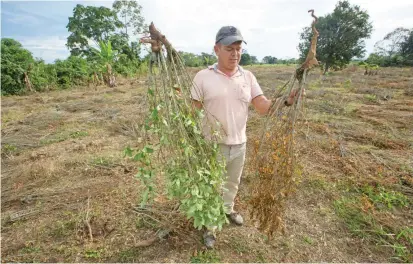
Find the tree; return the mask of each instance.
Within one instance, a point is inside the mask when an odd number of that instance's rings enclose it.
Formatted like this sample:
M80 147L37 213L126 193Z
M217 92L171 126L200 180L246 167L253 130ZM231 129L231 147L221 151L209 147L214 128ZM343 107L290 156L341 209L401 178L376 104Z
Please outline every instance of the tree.
M375 45L375 55L381 58L380 66L392 66L413 65L413 29L410 30L405 28L400 27L387 34L382 40L378 41ZM369 57L368 61L373 54L372 53Z
M100 70L104 73L103 76L105 82L109 87L113 87L116 86L115 79L115 77L112 71L112 66L115 61L118 52L117 51L112 49L112 46L110 41L108 40L107 42L101 41L99 43L100 48L98 49L92 48L92 50L96 58L98 58L97 61L104 67Z
M250 55L247 53L243 53L241 56L240 65L250 65L252 64L252 60Z
M202 62L203 60L203 65L206 66L214 64L216 61L217 63L217 58L214 54L210 54L202 52L201 54Z
M1 94L18 94L22 92L26 89L30 90L32 89L30 80L29 76L29 72L33 66L35 61L32 55L28 50L24 49L22 45L17 41L13 39L7 38L1 38Z
M251 56L251 63L254 64L258 64L259 62L256 56Z
M123 24L124 24L125 34L128 35L128 28L131 27L132 31L131 33L136 35L142 33L143 29L148 27L144 25L144 19L141 14L142 8L135 0L116 0L112 6L114 10L119 16L122 20Z
M384 66L385 60L385 58L381 55L377 53L371 53L368 58L367 58L365 62L369 64L373 64L377 65Z
M375 64L386 67L389 66L401 66L408 65L413 66L413 29L397 28L386 35L382 40L378 41L375 45L375 52L370 54L368 58L365 62L371 64Z
M405 57L406 63L408 65L413 66L413 27L410 31L410 33L405 39L401 46L401 55Z
M179 50L179 54L182 59L183 59L185 66L190 67L197 67L201 66L205 64L205 62L201 56L191 53L180 51Z
M376 53L390 58L394 55L401 53L401 52L403 45L410 34L410 30L405 28L399 27L394 30L386 35L383 40L378 41L375 45Z
M262 61L263 61L264 64L277 64L278 60L277 58L270 56L265 56Z
M364 56L365 50L365 46L364 39L370 37L372 30L372 25L369 21L369 16L367 12L362 10L356 5L351 6L349 1L339 1L334 9L333 13L329 14L324 17L319 17L316 27L319 33L316 55L318 60L326 73L331 68L340 69L350 62L353 57L360 57ZM310 47L310 42L312 35L311 28L306 26L300 36L301 41L298 47L301 61L304 61Z
M66 46L69 48L72 55L90 55L90 46L89 42L90 40L94 41L97 46L100 41L107 41L111 36L116 35L119 28L123 28L123 24L117 17L116 11L103 7L85 6L78 4L74 9L73 17L69 17L69 22L66 27L71 34L68 37Z

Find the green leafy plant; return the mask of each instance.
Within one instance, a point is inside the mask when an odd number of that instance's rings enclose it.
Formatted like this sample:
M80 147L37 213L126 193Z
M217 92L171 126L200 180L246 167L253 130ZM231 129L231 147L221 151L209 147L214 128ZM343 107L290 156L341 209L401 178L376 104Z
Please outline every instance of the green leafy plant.
M137 162L139 166L137 176L146 188L142 195L141 207L145 205L157 193L155 181L156 176L162 175L162 180L165 184L168 198L179 201L179 208L188 219L192 219L195 228L210 227L216 226L219 230L227 222L223 202L222 194L223 177L225 173L225 161L220 157L218 144L212 140L204 139L201 130L201 124L204 113L193 106L189 90L192 85L192 81L186 73L182 59L176 51L172 49L168 51L168 58L163 57L163 53L156 57L159 62L150 68L152 74L148 93L149 110L143 127L145 132L152 142L146 144L143 148L134 150L130 148L125 149L125 154Z

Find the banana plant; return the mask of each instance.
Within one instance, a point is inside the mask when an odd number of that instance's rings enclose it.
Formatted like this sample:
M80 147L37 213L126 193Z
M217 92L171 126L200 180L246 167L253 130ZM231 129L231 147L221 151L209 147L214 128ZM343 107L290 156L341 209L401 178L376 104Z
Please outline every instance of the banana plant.
M99 43L99 49L93 48L92 46L91 50L93 54L94 55L101 66L101 70L103 73L103 78L105 82L109 87L113 87L116 86L116 82L115 77L112 71L112 64L116 61L118 53L117 51L112 49L112 46L110 41L108 40L107 42L101 41Z

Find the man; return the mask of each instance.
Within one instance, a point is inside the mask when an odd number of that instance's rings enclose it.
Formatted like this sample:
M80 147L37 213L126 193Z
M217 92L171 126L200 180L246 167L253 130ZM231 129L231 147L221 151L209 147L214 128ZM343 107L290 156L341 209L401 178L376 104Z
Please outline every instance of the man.
M249 71L239 66L242 50L242 42L245 42L239 30L232 26L224 26L217 32L214 50L218 58L217 63L197 73L194 79L194 84L191 90L191 95L195 106L200 109L204 108L206 115L203 121L203 135L208 139L213 139L215 130L221 130L223 135L219 140L221 153L226 160L226 175L223 194L223 198L227 216L231 222L239 225L243 225L243 218L239 213L234 211L234 202L238 189L243 169L246 151L246 126L249 104L251 102L256 111L263 115L268 113L272 102L265 97L254 75ZM208 230L204 235L205 244L209 249L214 246L216 238L214 230ZM292 93L284 103L290 106L294 101L295 94Z

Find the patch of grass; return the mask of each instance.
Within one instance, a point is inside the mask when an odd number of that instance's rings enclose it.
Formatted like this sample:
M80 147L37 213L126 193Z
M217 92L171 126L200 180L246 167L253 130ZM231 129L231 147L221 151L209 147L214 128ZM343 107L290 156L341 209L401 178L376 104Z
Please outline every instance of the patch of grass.
M363 196L358 196L354 193L352 197L344 197L334 202L334 208L338 216L344 221L346 225L353 234L361 238L379 245L392 248L394 253L392 258L397 259L397 261L409 262L413 261L412 249L413 247L413 230L410 228L401 228L397 227L397 223L391 226L387 224L382 224L376 214L372 213L372 212L365 200L363 200ZM378 198L381 203L381 198Z
M379 100L378 96L375 94L366 94L362 97L368 102L373 103L377 103Z
M334 207L337 215L343 219L350 231L356 235L364 238L369 236L368 232L370 232L366 230L373 230L376 225L374 218L371 215L364 212L361 207L362 202L359 197L353 197L349 198L344 196L343 198L334 202Z
M67 140L71 138L74 139L84 137L89 135L88 132L84 131L76 131L72 132L65 131L52 135L51 136L40 140L40 144L43 145L48 145L61 142Z
M340 104L337 102L336 102L329 100L320 100L318 103L313 106L313 109L315 109L319 111L320 113L324 113L336 115L343 114L344 112L344 107Z
M147 217L146 218L142 218L140 217L136 219L135 223L135 227L138 229L144 228L155 229L159 228L159 223L152 219Z
M395 255L391 258L399 262L412 263L413 257L412 248L413 250L413 245L410 245L410 247L407 247L401 244L397 243L394 244L390 246L393 248L394 252Z
M231 248L232 246L234 250L239 254L241 254L246 253L250 251L249 247L247 246L245 242L244 243L240 241L233 241L235 242L231 243Z
M88 259L97 259L101 258L101 253L102 255L103 250L99 250L89 249L84 252L84 257Z
M321 79L319 79L316 81L310 82L307 89L310 90L316 90L320 89L322 85L321 84Z
M43 145L48 145L61 142L66 140L70 138L70 135L66 133L57 133L59 134L55 134L47 138L43 139L40 140L40 144Z
M11 122L12 121L18 121L22 120L25 116L26 115L23 111L17 110L9 110L7 111L2 111L1 117L3 125L3 127L5 127L7 123Z
M123 263L127 263L136 262L138 261L138 258L140 254L139 250L136 248L131 248L124 250L119 253L119 261Z
M344 107L344 114L346 115L350 115L354 114L357 110L358 109L360 108L360 104L353 102L351 102L347 104Z
M25 247L21 248L19 251L20 254L24 254L39 253L41 251L40 247L36 246L35 246L33 242L28 242L30 243L27 243Z
M76 222L74 219L69 219L71 220L63 221L57 221L54 226L54 228L50 231L50 235L56 238L64 238L68 236L72 232L76 229L77 220Z
M309 243L307 244L312 245L314 242L312 238L308 236L304 236L303 240L305 241L303 242Z
M413 96L413 87L411 87L409 88L404 91L404 95L409 96Z
M312 188L321 190L325 190L328 189L328 184L325 179L321 178L312 178L314 179L309 179L307 184Z
M11 155L17 152L17 146L16 146L12 144L2 144L1 147L1 153L3 157L3 155L7 156Z
M88 132L84 131L77 131L70 133L70 137L74 139L76 138L80 138L83 137L88 136Z
M113 160L107 157L98 157L94 158L91 162L93 165L97 165L106 167L110 167L114 164Z
M352 87L352 81L351 79L347 79L347 80L343 82L342 87L346 89L351 89Z
M368 197L376 207L380 209L385 208L391 209L394 207L407 207L409 204L409 199L403 194L399 192L392 190L388 190L381 186L376 188L371 186L366 186L361 189L362 193L368 196Z
M268 262L265 257L263 253L260 251L259 250L256 256L256 262L259 263L268 263Z
M191 263L217 263L221 262L221 259L217 252L214 250L206 250L208 251L200 252L195 256L192 256L190 260Z

